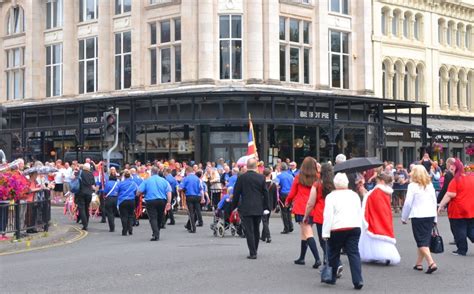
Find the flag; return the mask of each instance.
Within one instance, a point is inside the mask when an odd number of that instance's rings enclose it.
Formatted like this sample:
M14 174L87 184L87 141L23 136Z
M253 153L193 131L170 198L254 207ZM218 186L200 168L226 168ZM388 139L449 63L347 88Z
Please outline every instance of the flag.
M255 138L253 126L250 114L249 115L249 124L248 143L248 148L247 155L253 155L257 156L257 150L255 142Z

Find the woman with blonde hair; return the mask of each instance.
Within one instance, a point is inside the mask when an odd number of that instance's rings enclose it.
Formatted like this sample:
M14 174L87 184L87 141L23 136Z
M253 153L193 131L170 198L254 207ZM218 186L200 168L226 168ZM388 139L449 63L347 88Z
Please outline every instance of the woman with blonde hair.
M311 157L306 157L303 162L299 174L297 174L293 182L291 189L285 202L285 206L288 207L293 203L293 208L292 210L295 215L295 221L300 224L301 232L301 246L300 257L293 263L300 265L305 265L305 256L308 246L313 254L315 261L313 268L318 268L321 264L321 263L312 228L313 220L313 212L310 213L311 218L306 218L306 223L304 219L306 207L313 184L318 180L317 167L317 161Z
M423 271L423 267L422 263L425 258L429 266L426 273L430 274L437 270L438 268L431 255L429 248L433 226L437 221L437 201L435 191L428 173L423 165L415 165L410 174L411 182L408 186L406 198L403 208L401 219L403 224L406 224L408 219L411 219L413 233L418 249L418 256L413 270Z

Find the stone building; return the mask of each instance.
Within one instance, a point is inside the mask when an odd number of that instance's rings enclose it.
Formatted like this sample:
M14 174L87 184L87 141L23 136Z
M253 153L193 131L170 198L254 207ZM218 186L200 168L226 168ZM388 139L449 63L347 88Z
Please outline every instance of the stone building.
M328 161L341 151L349 156L388 155L386 131L402 129L417 133L419 137L416 152L427 147L426 111L435 114L472 116L472 22L473 8L468 3L447 4L442 1L404 1L412 3L434 2L451 12L444 14L429 6L401 5L402 1L334 0L111 0L0 0L0 50L5 58L0 58L0 102L8 108L6 129L2 130L0 144L11 157L22 156L44 159L55 157L70 159L79 155L99 158L106 146L101 137L102 113L111 107L120 108L120 151L126 161L158 159L172 157L182 160L214 160L220 157L233 161L246 152L248 114L252 115L260 158L271 163L278 157L300 160L309 155ZM450 21L463 24L457 32L452 24L451 37L464 30L471 33L471 37L463 39L461 48L432 45L430 26L436 15L443 15L449 28ZM413 12L406 38L399 34L393 39L387 23L381 33L382 14L387 22L395 9L406 12L410 6ZM450 89L440 104L431 89L441 68L449 74L454 70L466 94L456 95L454 83L445 82ZM402 88L406 64L410 72L408 96ZM390 85L392 73L398 80L395 100ZM420 37L425 41L409 46L408 40ZM405 24L397 13L399 32ZM411 29L413 22L424 29ZM394 109L400 110L401 115L393 117ZM424 17L417 21L417 13ZM443 68L438 60L446 62Z

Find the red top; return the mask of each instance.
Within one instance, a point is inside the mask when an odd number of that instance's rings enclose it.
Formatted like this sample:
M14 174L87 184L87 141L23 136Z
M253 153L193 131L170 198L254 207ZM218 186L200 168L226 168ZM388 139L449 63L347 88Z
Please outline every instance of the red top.
M450 183L447 191L450 192L456 193L456 197L455 197L449 202L448 213L448 217L453 219L468 218L474 218L474 195L472 189L474 186L474 176L470 175L471 176L465 175L453 180Z
M313 222L320 224L323 224L323 215L325 204L325 200L323 197L323 188L321 183L320 182L316 182L313 186L317 189L316 202L311 214L313 215Z
M311 186L304 186L299 183L299 175L297 175L294 180L290 191L287 197L285 205L287 206L293 202L293 208L292 210L294 214L305 216L306 207L309 197L311 189ZM311 212L310 216L313 216L313 212Z

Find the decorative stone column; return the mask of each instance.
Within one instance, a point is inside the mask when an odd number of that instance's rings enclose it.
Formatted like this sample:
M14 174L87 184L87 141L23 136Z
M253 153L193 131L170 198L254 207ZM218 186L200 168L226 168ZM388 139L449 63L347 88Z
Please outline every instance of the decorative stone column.
M451 37L452 41L451 43L453 47L457 47L457 29L454 25L453 28Z
M395 99L393 91L393 79L395 74L394 70L389 69L388 68L386 73L387 75L386 88L387 98L390 98Z
M401 38L403 37L403 33L404 27L403 25L405 16L404 15L400 13L399 15L398 24L398 28L397 37Z
M441 86L441 91L440 103L440 107L442 110L446 110L450 107L449 106L447 99L448 91L450 91L450 89L448 89L448 77L446 72L443 72L441 76L441 82L440 80Z
M191 0L182 0L181 9L181 32L182 30L181 39L182 39L181 48L182 83L184 84L195 83L198 78L198 72L197 72L199 63L198 58L198 51L196 47L198 43L198 26L197 24L198 20L197 16L198 4L199 1ZM190 33L183 33L188 32Z
M98 21L98 56L98 92L107 92L115 90L114 83L115 74L110 73L115 73L114 68L115 63L114 61L115 43L112 28L113 24L112 17L114 9L110 8L116 1L98 1L98 12L99 16ZM132 64L132 68L137 65Z
M62 92L64 96L78 95L78 52L77 27L76 23L78 19L78 1L63 1L63 67L63 77L62 82L63 90Z
M461 111L468 111L467 105L467 101L466 90L468 81L465 78L459 81L460 85L460 94L459 101L460 99L460 104L459 106Z
M217 56L214 51L215 46L214 37L214 20L216 16L214 13L214 0L200 0L198 3L198 58L198 82L204 84L213 84L215 78L218 79L219 74L214 75L214 69L215 67L214 60L220 60L214 56Z
M263 5L262 0L253 0L251 1L245 1L247 8L247 14L246 18L247 26L247 44L245 44L246 48L245 52L247 52L247 71L246 69L247 77L247 84L262 83L263 79L263 24L262 20L263 14Z
M451 79L451 89L448 90L451 91L451 105L450 109L454 111L456 111L459 109L458 104L457 85L458 87L459 80L457 77L453 77L455 78Z
M414 40L415 38L414 39L415 22L415 17L412 15L411 15L408 22L409 23L408 28L408 37L410 40Z
M463 27L460 32L460 48L464 49L466 48L465 39L466 32L465 27Z
M408 99L405 100L415 101L416 99L416 80L417 76L416 72L410 72L409 75L408 82L409 86L408 93Z
M263 62L265 84L280 84L279 66L279 62L274 62L279 60L279 13L280 5L277 1L265 0L264 2L263 21L264 31L263 56L264 64ZM316 23L313 23L313 32L316 32Z
M392 28L393 16L391 15L387 15L387 19L386 28L387 36L392 36Z

